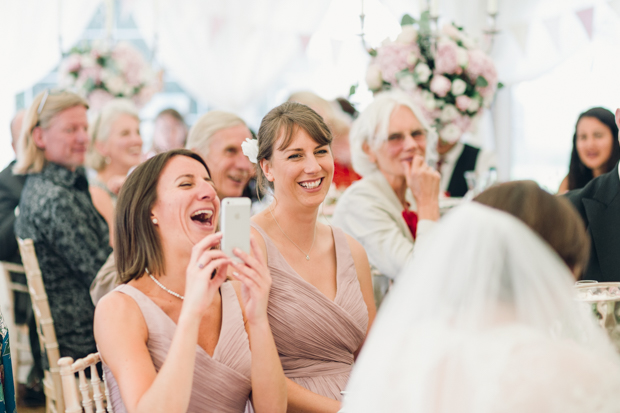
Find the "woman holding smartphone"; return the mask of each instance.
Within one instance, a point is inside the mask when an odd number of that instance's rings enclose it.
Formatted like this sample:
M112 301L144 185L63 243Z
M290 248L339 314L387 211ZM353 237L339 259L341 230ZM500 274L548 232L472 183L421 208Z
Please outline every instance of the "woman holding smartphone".
M187 150L175 150L157 155L141 165L129 176L120 193L115 216L115 250L118 273L123 284L99 301L95 315L95 336L102 359L114 412L244 412L250 399L256 412L278 412L286 410L286 384L267 318L267 301L272 280L256 241L252 246L256 258L239 250L233 251L243 262L238 264L217 248L222 234L215 233L220 203L212 184L207 166L199 155ZM238 282L226 282L228 271Z
M288 412L337 412L340 408L341 392L345 387L356 355L360 349L375 315L369 264L362 246L339 229L316 222L319 210L331 184L334 166L330 145L332 138L330 131L320 116L305 105L289 102L273 109L263 118L257 139L244 143L244 151L252 161L260 163L257 169L259 184L273 188L274 200L267 209L252 218L252 232L258 241L262 258L267 261L273 282L269 298L268 315L276 344L287 380Z

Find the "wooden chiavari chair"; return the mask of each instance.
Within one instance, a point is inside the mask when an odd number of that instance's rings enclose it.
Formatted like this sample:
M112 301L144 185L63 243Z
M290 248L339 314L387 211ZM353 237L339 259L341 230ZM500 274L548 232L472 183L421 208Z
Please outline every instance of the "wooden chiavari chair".
M63 385L63 391L66 408L65 413L113 413L112 407L109 401L109 393L107 385L104 378L103 382L105 390L102 393L102 381L99 376L96 366L100 361L99 353L94 353L74 362L72 358L68 357L64 357L59 360L60 369ZM90 384L87 379L85 372L86 368L90 368ZM78 374L79 390L75 378L76 373Z

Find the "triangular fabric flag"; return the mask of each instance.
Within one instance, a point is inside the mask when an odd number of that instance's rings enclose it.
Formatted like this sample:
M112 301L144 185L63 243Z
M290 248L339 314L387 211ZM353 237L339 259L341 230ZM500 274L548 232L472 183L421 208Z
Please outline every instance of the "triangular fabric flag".
M611 0L608 4L617 14L619 17L620 15L620 0Z
M561 46L560 43L560 35L559 31L560 27L560 16L555 16L544 20L543 22L550 36L553 43L559 51Z
M302 51L305 52L307 48L311 37L310 35L300 34L299 37L300 42L302 47Z
M576 12L577 17L578 17L582 23L587 34L589 39L592 40L593 30L593 15L594 7L591 7L577 11Z
M340 54L341 49L342 47L343 41L334 39L331 39L332 53L333 64L334 63L336 63Z
M223 27L226 21L226 19L222 17L217 16L213 16L210 20L211 25L210 26L210 33L211 37L215 37L219 34Z
M514 36L521 50L525 54L527 54L527 44L529 32L529 24L524 22L510 26L510 30Z

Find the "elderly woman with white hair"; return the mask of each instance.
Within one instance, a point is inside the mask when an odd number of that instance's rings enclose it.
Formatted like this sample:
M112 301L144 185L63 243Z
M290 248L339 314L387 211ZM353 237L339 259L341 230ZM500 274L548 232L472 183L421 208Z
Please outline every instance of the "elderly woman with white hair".
M412 254L416 237L429 229L439 217L438 199L440 174L425 163L427 137L432 131L411 99L402 92L393 91L377 95L375 99L354 123L350 135L353 167L363 178L348 188L339 200L334 213L332 223L341 228L362 244L366 251L373 269L373 281L375 292L375 299L379 305L391 282L401 271Z
M114 99L106 104L96 118L89 126L89 134L91 138L91 143L86 158L86 165L97 171L97 175L89 178L89 188L94 205L107 222L110 232L110 240L113 241L113 223L114 209L120 188L130 170L141 162L142 156L142 139L140 133L140 121L137 108L131 101L124 99Z
M204 115L194 124L189 133L186 148L194 151L200 154L208 165L212 173L211 178L220 199L228 197L240 197L253 174L254 168L246 156L242 153L241 144L248 138L252 139L252 134L244 121L236 115L228 112L220 111L211 111Z

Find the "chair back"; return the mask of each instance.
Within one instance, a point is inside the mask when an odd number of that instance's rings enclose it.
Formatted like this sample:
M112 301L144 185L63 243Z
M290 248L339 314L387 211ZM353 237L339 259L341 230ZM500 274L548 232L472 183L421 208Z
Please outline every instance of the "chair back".
M14 310L14 294L17 292L28 293L28 289L25 285L12 281L11 277L11 273L16 273L25 274L24 266L10 262L0 261L0 275L5 285L8 297L7 301L3 304L2 312L10 334L10 342L11 354L15 383L16 385L18 379L20 366L26 361L21 356L23 352L29 352L29 346L23 344L23 337L27 335L28 328L26 324L18 326L16 322Z
M63 391L66 408L65 413L101 413L113 413L111 404L109 401L109 391L104 377L103 384L105 389L102 393L102 381L99 376L96 366L100 359L99 353L93 353L74 362L72 358L68 357L64 357L59 360L60 372L63 383ZM90 383L86 380L85 370L90 367ZM76 373L78 374L79 390L75 378ZM95 409L93 411L93 400Z
M61 380L58 362L60 355L53 321L39 264L32 239L18 239L18 243L26 276L32 305L37 325L37 331L42 351L46 352L49 364L49 371L45 371L43 381L46 400L46 412L61 413L65 411Z

